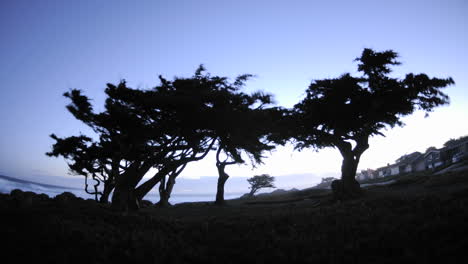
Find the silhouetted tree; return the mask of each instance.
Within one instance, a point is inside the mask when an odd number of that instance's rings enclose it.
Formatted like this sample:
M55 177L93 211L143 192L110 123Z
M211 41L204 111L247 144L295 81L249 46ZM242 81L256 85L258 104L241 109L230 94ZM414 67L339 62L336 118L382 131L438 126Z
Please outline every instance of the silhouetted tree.
M216 164L219 177L218 176L216 199L215 203L220 205L224 203L224 186L229 177L225 170L226 166L245 163L243 156L247 156L250 160L253 166L262 163L263 152L273 149L275 146L268 141L267 136L270 132L271 114L272 109L266 109L263 107L272 103L272 96L259 92L254 93L250 95L239 91L247 79L252 75L242 75L237 77L233 83L228 83L225 79L214 95L213 107L214 115L212 119L213 131L217 138Z
M249 95L238 91L250 75L240 75L233 83L229 83L226 77L210 76L201 65L191 78L175 78L172 82L160 76L161 84L150 90L138 90L127 87L126 82L122 81L117 85L107 84L105 110L100 113L95 113L89 99L78 90L73 90L64 94L72 102L66 107L75 117L91 127L98 136L99 140L95 142L86 136L64 138L52 137L56 142L48 156L64 156L69 162L69 166L78 174L104 182L104 191L100 193L95 185L95 192L105 201L113 189L112 206L121 210L132 210L138 208L138 204L149 191L159 183L160 206L169 205L169 199L177 177L190 162L204 158L217 141L217 165L221 176L218 191L218 201L223 200L224 184L228 177L223 168L230 162L243 163L242 152L255 163L261 163L262 151L273 149L273 145L268 144L266 137L269 132L269 125L278 111L274 109L265 109L264 106L271 103L271 96L259 92ZM154 175L140 185L143 177L151 168L155 169ZM227 159L221 161L220 152L225 154Z
M56 141L51 152L45 153L49 156L63 156L67 161L70 170L73 174L80 175L85 177L85 190L88 194L95 195L95 199L103 203L107 203L110 194L114 187L114 174L112 170L112 161L108 161L103 154L104 148L90 138L82 135L77 137L60 138L53 134L50 137ZM95 182L93 184L93 190L89 190L88 178ZM103 188L99 188L102 182ZM114 164L114 170L116 167Z
M257 142L251 142L251 139L255 132L254 127L248 125L251 119L258 116L264 104L270 103L270 96L259 93L249 95L238 92L250 75L242 75L236 78L234 82L230 83L227 77L211 76L201 64L193 77L185 79L177 79L173 82L166 81L162 84L168 89L182 90L175 86L201 87L204 103L209 109L203 112L195 112L191 111L188 116L194 113L203 117L207 121L199 125L209 132L213 141L218 142L217 151L217 161L218 170L224 172L224 167L229 163L236 163L243 162L239 152L241 150L255 157L258 162L260 159L261 150L256 150L261 144L262 150L273 148L261 142L261 134L255 134ZM172 191L176 178L180 174L180 170L175 170L170 173L160 181L159 191L160 195L159 206L165 206L169 205L168 200ZM223 197L224 183L227 177L223 177L218 183L218 197ZM237 161L220 160L220 152L223 151L227 154L227 159L235 157ZM219 186L223 180L221 193ZM254 104L257 109L250 109ZM251 132L247 133L248 128L251 128ZM241 135L244 140L240 140ZM220 173L223 176L228 175Z
M444 147L451 147L456 145L464 141L468 140L468 135L464 135L466 136L462 136L456 139L451 139L447 141L444 143Z
M317 80L313 81L307 89L305 98L295 106L292 118L295 131L293 136L296 141L296 148L300 150L309 147L313 147L318 149L326 147L337 147L343 157L341 180L333 182L332 187L334 194L340 199L358 196L361 190L359 184L355 179L356 170L361 156L369 147L368 140L370 136L383 135L381 131L386 127L403 126L401 118L412 113L418 109L425 111L426 115L438 106L448 104L450 98L439 89L455 83L451 78L443 79L429 77L425 74L407 74L404 79L390 78L391 66L401 64L396 60L398 55L393 51L376 52L370 49L364 49L361 56L355 60L358 62L358 70L363 76L354 77L347 73L337 78Z
M275 178L274 177L269 175L270 174L263 174L259 175L256 175L248 179L247 178L248 183L252 186L248 187L251 189L249 196L253 196L257 191L263 188L275 188L274 183Z
M176 117L177 122L171 123L169 127L187 135L187 139L197 142L197 140L202 139L203 147L194 152L192 147L172 153L172 157L177 159L175 161L165 162L163 166L159 166L159 170L157 174L149 180L137 188L137 197L141 200L145 194L151 190L159 182L159 192L160 199L158 206L165 206L169 205L170 196L177 177L183 170L187 164L186 160L193 161L203 159L211 149L216 140L216 135L211 127L213 112L213 93L217 91L218 87L223 85L225 78L219 77L211 77L208 73L204 74L204 69L201 64L193 76L188 78L175 78L172 82L161 77L161 85L157 88L162 91L170 91L171 97L169 101L170 111L163 113L169 117ZM200 144L190 144L196 146Z
M107 164L117 164L117 171L114 177L115 185L112 201L113 207L122 210L133 210L138 208L138 202L162 179L168 175L179 174L188 162L202 159L211 149L215 141L213 134L207 128L207 119L205 113L209 113L211 108L208 101L211 87L204 85L193 86L194 80L177 79L172 83L160 77L161 85L149 90L139 90L128 88L124 81L116 85L108 84L105 91L107 96L104 112L95 113L87 97L81 94L80 90L74 90L64 95L73 101L66 107L74 116L92 128L100 138L99 145L107 151L93 152L93 156L99 156L98 160L108 160ZM157 172L149 180L137 187L143 177L151 168L156 168ZM84 150L75 147L75 156L79 157ZM67 152L56 152L66 158ZM109 167L109 172L116 168ZM53 147L58 147L59 141Z

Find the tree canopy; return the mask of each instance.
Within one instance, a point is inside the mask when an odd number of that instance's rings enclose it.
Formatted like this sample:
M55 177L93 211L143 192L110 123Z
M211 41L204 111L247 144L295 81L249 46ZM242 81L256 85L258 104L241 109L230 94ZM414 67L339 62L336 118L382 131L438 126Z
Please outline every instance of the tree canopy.
M355 176L360 157L369 147L369 137L383 134L384 129L405 125L401 118L419 110L429 113L436 107L449 103L449 97L440 90L455 83L452 79L430 77L423 73L419 74L408 73L402 78L396 78L390 75L393 67L399 65L398 54L391 50L379 52L366 48L356 60L359 77L346 73L338 77L312 81L305 93L305 97L291 109L272 107L273 96L264 92L245 93L240 90L252 75L248 74L240 75L231 82L227 77L211 76L201 64L192 77L169 79L159 76L160 83L153 88L144 90L129 88L124 80L116 84L107 84L105 91L106 101L102 112L95 112L90 99L79 90L73 89L63 95L71 101L67 106L68 112L94 130L96 136L82 135L61 138L52 133L55 143L47 156L64 156L72 173L85 176L86 191L106 203L112 191L112 206L122 210L138 209L138 202L159 183L160 205L167 204L177 177L184 169L188 163L202 159L212 150L216 150L216 164L219 175L217 201L223 201L224 185L229 176L225 170L226 166L250 161L253 166L261 163L265 152L273 149L276 144L283 144L292 138L296 149L336 147L343 156L341 180L332 182L333 191L342 198L359 194L360 188ZM253 192L258 191L257 179L273 186L273 176L260 175L251 182ZM143 177L151 168L154 174L143 182ZM88 179L92 180L93 190L88 190ZM453 144L458 140L453 140L445 144Z
M68 162L69 167L74 173L95 179L94 191L89 191L97 196L101 194L101 201L105 203L113 190L112 204L119 209L125 210L138 208L138 202L155 186L159 183L161 205L167 204L176 178L183 170L188 163L204 158L208 152L217 148L217 165L226 166L226 162L245 163L242 152L255 163L261 163L262 151L272 149L275 145L268 144L267 136L270 131L268 124L272 123L271 113L280 111L264 108L272 102L271 95L258 92L247 94L239 91L251 74L238 76L231 84L227 77L211 76L201 65L190 78L176 78L171 81L160 76L160 84L152 89L142 90L129 88L124 80L117 85L107 84L105 110L96 114L89 98L76 88L63 95L72 101L67 107L73 116L93 129L97 136L94 140L90 137L84 135L61 138L54 134L50 136L56 141L48 156L63 156ZM142 183L143 177L151 169L155 169L155 175ZM219 159L221 151L226 156L226 160ZM103 190L97 188L103 182Z
M216 98L213 105L216 115L212 121L214 132L217 136L216 164L219 176L218 181L216 199L217 204L224 204L224 186L229 176L225 170L226 166L245 163L247 157L252 165L262 164L263 152L271 150L276 146L267 138L273 129L275 108L265 108L273 103L272 95L266 94L262 92L255 92L251 94L247 94L241 91L245 81L252 75L242 75L237 77L233 83L228 83L218 91Z
M259 190L263 188L276 188L274 184L275 179L274 177L269 175L270 174L263 174L259 175L256 175L248 179L247 180L250 185L250 191L249 195L252 196Z
M463 142L468 141L468 135L467 135L454 139L450 139L444 143L444 147L450 147L455 146Z
M85 142L96 151L98 145L102 151L93 153L102 163L104 173L113 172L115 187L112 204L124 209L130 207L138 207L137 202L162 179L168 175L180 173L187 163L203 158L212 148L216 138L209 120L214 116L213 107L213 92L218 85L222 85L222 78L216 77L208 80L198 69L192 78L176 78L173 82L160 77L161 84L150 90L138 90L127 87L126 82L122 81L118 85L108 84L105 92L107 96L104 112L95 113L89 99L78 90L73 90L64 94L72 102L66 107L74 116L92 128L98 136L99 142L90 142L90 138L84 137L61 139L53 135L56 141L50 154L56 156L60 155L71 161L69 165L85 174L93 172L76 167L76 164L82 164L83 148ZM157 169L156 174L149 180L137 187L143 177L151 168ZM63 142L71 142L66 149Z
M403 125L402 117L406 116L417 110L425 111L426 115L436 107L449 103L449 98L441 89L455 82L450 78L432 78L424 74L418 74L408 73L403 79L395 78L389 75L392 71L392 67L400 64L397 53L391 50L377 52L371 49L364 49L360 57L356 58L358 70L362 75L356 77L346 73L337 78L314 80L307 89L305 98L294 106L290 122L294 127L293 137L297 149L312 147L319 149L326 147L337 147L344 158L342 168L342 181L334 185L337 189L351 193L359 193L359 185L354 179L358 163L363 152L369 147L368 140L369 136L382 135L384 129Z

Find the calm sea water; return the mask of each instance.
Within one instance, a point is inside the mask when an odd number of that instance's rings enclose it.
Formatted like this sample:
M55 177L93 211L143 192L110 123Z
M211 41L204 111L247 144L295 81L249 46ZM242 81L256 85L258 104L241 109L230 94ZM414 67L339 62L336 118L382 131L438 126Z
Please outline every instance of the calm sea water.
M19 189L25 191L31 191L38 194L42 193L47 194L50 198L54 197L59 194L65 192L69 192L73 193L77 196L86 199L94 199L94 196L88 194L82 189L77 189L58 186L59 187L52 187L44 186L33 183L24 183L12 181L6 179L0 178L0 193L9 193L15 189ZM187 202L214 201L215 197L215 193L208 193L206 194L173 194L170 199L170 203L175 204ZM156 191L152 190L144 199L148 200L155 203L159 200L159 196ZM225 193L225 199L231 199L240 197L243 193Z

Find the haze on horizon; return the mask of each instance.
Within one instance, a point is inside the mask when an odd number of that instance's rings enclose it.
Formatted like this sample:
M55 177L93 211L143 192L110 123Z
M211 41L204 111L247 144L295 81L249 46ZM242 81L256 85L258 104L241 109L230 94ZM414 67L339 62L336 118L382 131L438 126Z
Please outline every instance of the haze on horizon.
M405 127L388 130L385 137L371 137L370 147L362 156L358 169L375 168L394 162L401 155L424 150L431 146L441 147L446 140L468 134L468 99L467 90L468 46L467 17L468 5L464 0L410 1L327 1L323 3L308 1L145 1L131 4L123 1L42 1L6 0L0 2L0 30L3 40L0 44L0 77L2 81L0 96L0 174L21 178L41 177L52 182L68 172L65 160L45 157L53 142L48 136L53 132L60 136L91 134L91 130L77 120L64 108L68 102L61 94L72 88L80 89L91 98L97 110L103 105L105 84L125 79L133 88L151 88L157 84L159 74L169 78L176 76L191 76L199 64L203 63L209 72L215 75L235 77L244 73L256 74L256 78L247 82L246 91L262 90L274 94L278 105L290 107L302 99L305 90L313 79L336 77L346 72L356 73L356 65L353 61L366 47L378 50L392 49L400 54L401 66L395 68L395 76L403 77L407 72L426 73L430 76L452 77L457 83L444 91L450 96L451 105L436 109L427 119L420 111L407 118ZM264 173L279 177L287 175L301 175L302 185L310 184L304 175L310 175L310 183L317 183L323 177L339 175L342 158L336 149L310 150L295 153L290 145L278 148L265 159L265 164L254 169L250 165L229 167L227 172L232 176L251 176ZM199 162L189 164L182 174L183 179L217 175L214 154Z

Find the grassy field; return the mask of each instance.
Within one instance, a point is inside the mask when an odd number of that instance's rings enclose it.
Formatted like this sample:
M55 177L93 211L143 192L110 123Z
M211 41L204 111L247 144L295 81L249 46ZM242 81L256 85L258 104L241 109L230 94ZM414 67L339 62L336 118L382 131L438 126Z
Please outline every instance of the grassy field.
M396 261L426 263L430 261L461 262L467 259L466 246L468 242L468 171L461 171L439 175L408 175L389 185L366 188L362 198L344 202L334 202L329 190L311 189L278 195L244 199L229 200L226 206L216 206L211 203L188 203L166 208L145 207L135 214L125 215L110 210L107 206L64 195L55 199L37 195L16 193L0 197L2 253L2 259L9 263L28 260L43 261L51 263L100 263L125 262L148 263L243 263L392 263Z

